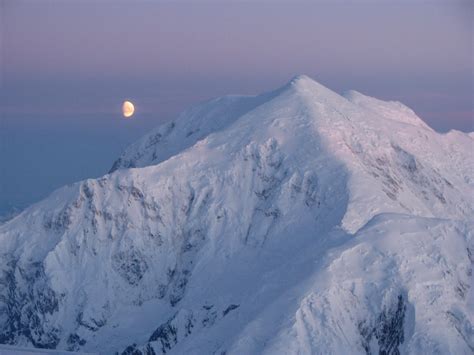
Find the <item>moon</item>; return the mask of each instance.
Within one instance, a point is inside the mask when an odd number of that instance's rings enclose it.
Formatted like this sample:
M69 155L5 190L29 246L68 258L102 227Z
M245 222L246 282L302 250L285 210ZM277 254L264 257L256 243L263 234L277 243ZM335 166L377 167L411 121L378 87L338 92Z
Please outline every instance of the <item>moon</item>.
M134 113L135 109L133 103L129 101L124 101L122 107L123 116L126 118L130 118Z

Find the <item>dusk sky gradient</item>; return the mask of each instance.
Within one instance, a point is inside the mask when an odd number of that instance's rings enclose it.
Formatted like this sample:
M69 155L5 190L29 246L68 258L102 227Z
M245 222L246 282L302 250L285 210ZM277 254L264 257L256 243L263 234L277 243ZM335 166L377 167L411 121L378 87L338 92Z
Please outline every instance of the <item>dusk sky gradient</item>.
M442 132L452 129L473 131L473 25L474 1L353 1L279 2L135 1L46 1L0 0L1 92L0 161L0 215L39 200L61 185L89 177L104 175L123 149L155 126L176 116L181 110L203 100L226 94L255 94L280 86L296 74L306 74L337 92L353 89L379 98L399 100L412 108L433 128ZM119 112L124 99L129 99L137 106L135 119L123 120Z

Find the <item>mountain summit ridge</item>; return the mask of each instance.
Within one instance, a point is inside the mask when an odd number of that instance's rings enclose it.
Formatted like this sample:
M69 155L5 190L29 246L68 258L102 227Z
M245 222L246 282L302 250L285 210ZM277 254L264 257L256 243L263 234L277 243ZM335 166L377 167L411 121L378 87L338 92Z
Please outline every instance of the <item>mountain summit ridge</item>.
M360 107L360 98L373 99L355 91L349 91L344 94L340 95L306 75L302 74L294 77L287 83L277 89L255 96L248 96L232 95L209 100L195 106L185 111L174 120L163 124L126 149L124 153L114 162L111 172L121 168L140 167L158 163L186 148L188 148L211 133L216 132L227 127L244 114L277 97L292 92L298 96L304 97L304 93L311 92L313 101L319 97L328 105L328 98L336 102L335 106L346 100ZM179 143L188 142L181 148L171 147L174 140ZM399 103L401 111L406 110L412 115L416 116L412 110ZM417 117L415 125L419 125L422 120ZM395 102L385 102L389 105L399 105ZM385 103L380 100L372 99L380 103ZM430 129L426 124L422 123L424 127ZM176 134L185 134L182 138ZM381 114L382 118L387 116Z
M229 96L211 100L187 110L176 119L157 128L133 145L115 162L110 174L64 187L0 227L0 343L74 350L147 354L178 353L360 353L383 352L419 353L421 349L466 354L472 349L472 267L474 248L472 235L474 163L470 154L474 141L471 136L459 132L442 135L419 123L410 109L353 93L346 98L303 75L276 90L256 96Z

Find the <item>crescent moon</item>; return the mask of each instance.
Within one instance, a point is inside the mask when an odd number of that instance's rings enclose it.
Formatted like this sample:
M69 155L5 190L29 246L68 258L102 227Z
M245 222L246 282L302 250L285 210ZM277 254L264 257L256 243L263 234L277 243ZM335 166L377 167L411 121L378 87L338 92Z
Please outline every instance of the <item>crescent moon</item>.
M130 118L134 113L135 109L133 103L129 101L124 101L122 108L123 116L126 118Z

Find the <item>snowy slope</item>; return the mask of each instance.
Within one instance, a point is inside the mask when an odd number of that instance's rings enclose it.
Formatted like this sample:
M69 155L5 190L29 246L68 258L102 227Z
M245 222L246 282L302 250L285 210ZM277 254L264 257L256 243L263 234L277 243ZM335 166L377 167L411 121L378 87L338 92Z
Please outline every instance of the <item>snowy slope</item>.
M381 351L469 353L473 348L473 305L470 300L474 246L472 236L474 162L471 155L474 139L460 131L441 135L430 129L409 109L401 104L377 100L352 91L344 97L301 75L278 90L255 97L225 97L199 105L133 144L115 163L111 174L64 187L0 227L0 343L111 353L116 351L152 353L332 353Z
M244 114L278 95L282 89L256 96L241 96L235 95L216 98L195 106L185 111L175 119L170 122L158 127L128 148L114 163L110 171L112 172L118 169L140 167L157 164L190 147L211 133L223 130Z
M351 89L343 94L344 97L353 103L387 119L388 119L417 126L423 128L430 129L411 109L399 102L395 101L384 101L364 95Z

